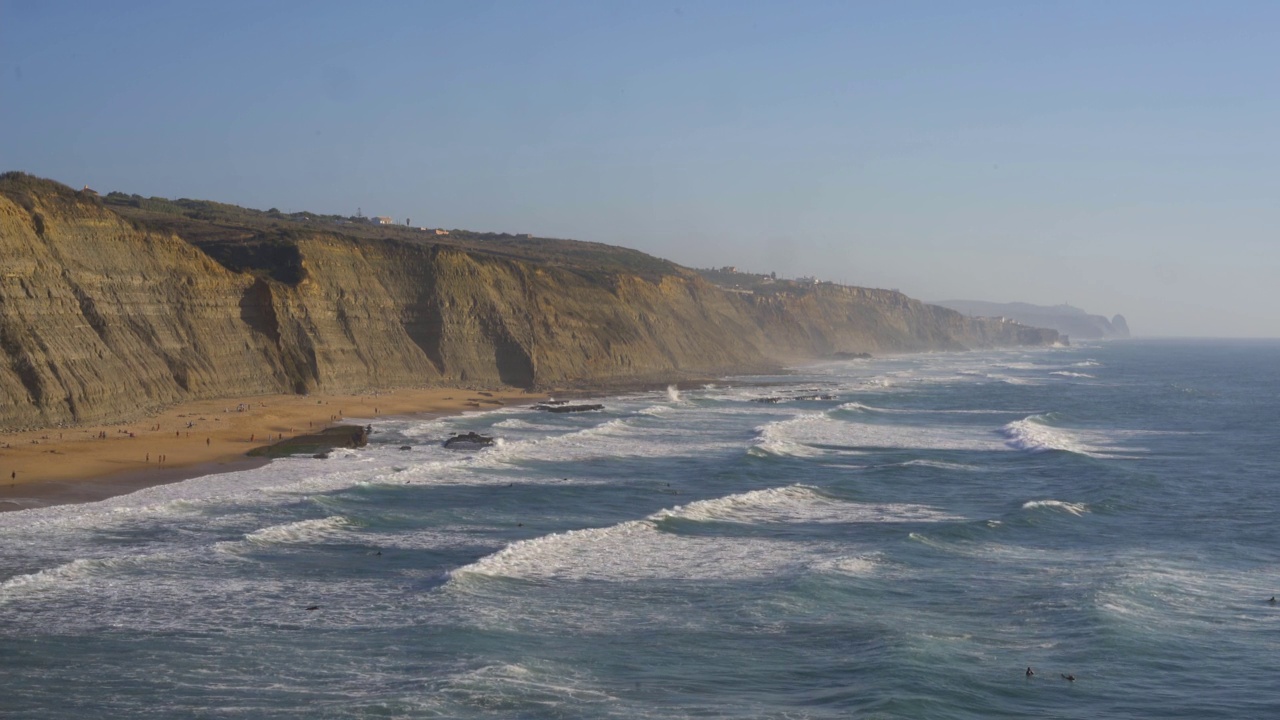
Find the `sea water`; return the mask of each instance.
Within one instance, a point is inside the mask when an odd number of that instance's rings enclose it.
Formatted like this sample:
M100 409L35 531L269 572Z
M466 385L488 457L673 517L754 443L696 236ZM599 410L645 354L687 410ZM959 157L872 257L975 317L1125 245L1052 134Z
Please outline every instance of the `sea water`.
M604 411L554 414L516 406L439 420L377 420L369 447L157 487L107 501L0 514L0 714L6 717L309 718L341 717L698 718L1252 718L1280 716L1280 607L1267 601L1280 592L1280 377L1280 342L1136 341L1049 349L931 354L817 364L777 377L730 378L704 387L603 399ZM497 446L458 452L440 442L465 430L496 436Z

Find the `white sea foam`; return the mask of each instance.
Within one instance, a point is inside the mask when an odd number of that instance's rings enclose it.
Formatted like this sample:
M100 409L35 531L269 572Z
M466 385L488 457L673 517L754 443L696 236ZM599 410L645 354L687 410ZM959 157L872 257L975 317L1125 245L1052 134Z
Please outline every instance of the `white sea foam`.
M1050 375L1075 378L1093 379L1095 376L1090 374L1070 371L1054 371L1049 373Z
M872 554L849 556L841 556L816 562L812 567L815 572L853 576L866 576L874 574L880 571L882 567L882 558L877 552Z
M677 386L673 385L669 385L666 390L667 398L670 402L679 402L681 398Z
M439 690L429 695L434 698L438 696L451 698L462 707L501 707L510 701L520 706L539 706L549 711L555 709L554 715L562 715L566 705L578 708L603 703L615 703L619 699L608 693L594 687L597 683L588 671L577 665L567 665L540 660L531 660L520 664L502 663L459 672L447 677Z
M1088 511L1088 506L1083 503L1074 503L1063 501L1050 499L1048 500L1036 500L1024 502L1021 507L1025 510L1033 510L1043 508L1062 511L1075 516L1081 516Z

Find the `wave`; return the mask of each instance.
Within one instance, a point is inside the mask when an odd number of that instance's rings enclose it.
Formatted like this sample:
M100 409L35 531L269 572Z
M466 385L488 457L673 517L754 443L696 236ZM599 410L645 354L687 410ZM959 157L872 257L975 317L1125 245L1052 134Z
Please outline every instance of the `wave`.
M1004 376L992 375L992 379L996 379L1005 384L1020 386L1035 386L1039 384L1033 380L1022 378Z
M967 464L941 461L920 459L915 459L896 464L896 466L907 467L923 467L946 470L977 471L983 469L978 466Z
M834 409L836 410L854 412L877 413L882 413L905 412L901 410L895 410L882 408L868 405L854 401L841 404Z
M818 488L801 484L754 491L695 502L655 513L648 519L659 522L671 519L728 522L752 524L792 523L903 522L929 522L960 519L924 506L905 504L868 504L846 501L823 494Z
M805 413L756 427L757 436L748 449L749 454L753 449L770 455L803 457L812 457L821 455L822 451L796 439L797 433L809 439L817 439L817 426L830 420L824 413ZM801 433L794 432L802 428Z
M854 401L841 404L832 410L856 413L865 413L872 414L876 413L893 414L943 414L976 415L996 414L1001 415L1022 414L1028 412L1024 410L978 409L940 409L918 408L887 408L868 405Z
M1036 500L1024 502L1021 507L1025 510L1032 510L1044 508L1065 512L1072 515L1080 516L1089 511L1087 505L1083 503L1073 503L1064 501L1049 499L1051 500Z
M313 544L327 541L355 526L350 520L340 515L329 516L329 517L299 521L263 528L245 535L243 540L254 545L263 546L285 544Z
M521 418L510 418L493 424L491 428L498 428L524 430L551 431L558 429L556 426L537 424Z
M120 557L94 558L78 558L58 566L12 577L0 584L0 602L12 597L14 593L37 590L90 578L97 575L130 569L162 558L162 554L145 554Z
M987 429L978 426L926 423L912 424L896 423L892 424L859 422L850 419L833 417L826 413L800 415L756 428L758 435L748 452L784 456L811 457L833 452L860 453L870 449L886 448L903 449L1001 451L1006 449L1005 445L993 439Z
M1081 378L1092 379L1096 377L1090 374L1068 371L1054 371L1050 373L1050 375L1075 378Z
M821 561L814 564L813 569L820 573L835 574L862 577L876 573L881 569L882 562L879 556L875 554L867 555L843 556Z
M1009 423L1002 428L1008 447L1031 452L1062 451L1096 458L1117 459L1140 459L1149 451L1145 448L1132 445L1120 447L1119 443L1137 440L1144 437L1170 435L1167 431L1108 429L1065 429L1054 425L1057 416L1053 413L1044 413L1029 416L1021 420Z
M1090 449L1078 442L1076 438L1066 431L1049 425L1050 416L1046 414L1039 414L1006 424L1002 429L1010 447L1031 452L1065 451L1090 456Z
M1086 359L1086 360L1074 363L1073 363L1072 367L1099 367L1103 364L1095 360L1090 359Z
M776 523L936 522L958 518L922 505L862 504L831 497L810 486L794 485L704 500L659 511L644 518L604 527L574 530L518 541L450 573L450 584L465 583L473 577L573 580L714 579L742 579L788 572L805 572L816 563L848 556L848 543L802 543L770 537L720 536L707 533L683 534L669 530L671 520L728 522L758 525Z
M1280 574L1273 566L1249 569L1207 566L1202 562L1168 557L1138 555L1124 558L1117 565L1123 569L1120 575L1109 582L1096 598L1099 608L1121 621L1167 632L1174 626L1185 632L1220 633L1224 627L1235 623L1256 624L1273 627L1276 618L1273 612L1258 613L1253 610L1262 605L1280 583Z

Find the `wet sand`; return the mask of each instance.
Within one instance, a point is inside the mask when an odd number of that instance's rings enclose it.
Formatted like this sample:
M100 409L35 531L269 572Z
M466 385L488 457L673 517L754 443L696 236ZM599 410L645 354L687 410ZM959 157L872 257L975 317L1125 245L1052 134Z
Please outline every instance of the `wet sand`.
M252 449L334 425L391 416L442 416L510 404L529 404L546 396L511 389L490 391L426 388L393 390L359 395L278 395L189 402L136 422L0 434L0 511L96 500L151 486L209 474L251 468L268 461L245 456Z

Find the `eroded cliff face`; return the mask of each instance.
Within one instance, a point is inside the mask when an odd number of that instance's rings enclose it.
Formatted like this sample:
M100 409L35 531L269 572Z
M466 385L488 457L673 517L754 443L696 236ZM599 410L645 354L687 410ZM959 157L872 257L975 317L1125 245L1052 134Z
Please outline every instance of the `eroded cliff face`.
M94 197L51 184L0 194L0 429L121 420L182 400L286 392L345 392L429 383L531 386L670 378L681 375L761 368L841 352L898 352L1054 342L1057 333L970 318L887 291L840 287L764 297L723 291L690 273L647 278L621 273L594 273L427 244L357 240L335 235L308 234L292 239L302 267L297 282L282 282L266 273L232 272L180 237L138 228L101 206Z
M285 377L273 344L252 328L253 311L248 298L254 279L229 273L195 248L172 237L156 237L134 229L92 202L82 202L70 195L34 195L23 207L0 195L0 349L0 415L6 428L100 421L194 397L276 392Z

